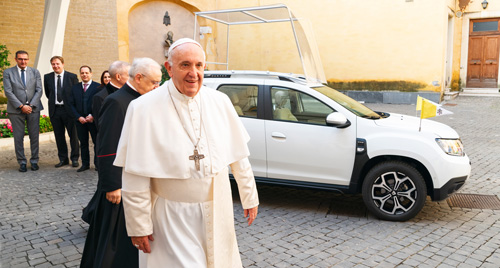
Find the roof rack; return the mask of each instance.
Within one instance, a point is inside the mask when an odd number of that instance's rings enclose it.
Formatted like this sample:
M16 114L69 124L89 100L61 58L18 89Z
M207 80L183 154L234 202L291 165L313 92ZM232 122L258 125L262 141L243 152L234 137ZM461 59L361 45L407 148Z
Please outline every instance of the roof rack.
M272 78L277 79L283 81L291 82L304 85L309 84L319 84L317 83L312 83L308 82L304 76L293 74L281 73L277 72L259 71L237 71L231 70L233 71L204 71L204 78L235 78L247 77Z

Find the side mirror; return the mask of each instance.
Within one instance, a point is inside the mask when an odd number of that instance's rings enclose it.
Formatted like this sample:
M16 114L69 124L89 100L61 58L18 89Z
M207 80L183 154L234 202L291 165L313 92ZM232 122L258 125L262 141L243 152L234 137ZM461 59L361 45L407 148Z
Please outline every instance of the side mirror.
M329 114L326 119L326 124L330 126L333 126L337 128L345 128L350 126L351 124L349 120L342 114L338 112L334 112L330 114Z

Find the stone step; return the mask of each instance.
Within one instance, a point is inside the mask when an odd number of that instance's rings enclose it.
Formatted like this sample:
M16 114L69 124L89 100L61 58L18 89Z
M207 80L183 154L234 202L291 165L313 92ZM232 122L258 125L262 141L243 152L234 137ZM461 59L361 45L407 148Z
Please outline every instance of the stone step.
M500 93L498 88L464 88L462 92L461 91L460 96L483 96L500 97Z
M13 136L8 138L0 138L0 150L14 150L14 140ZM55 143L55 138L53 132L45 132L47 133L43 133L39 134L39 144L42 144L50 142ZM24 144L25 150L29 150L30 143L29 136L26 135L24 138ZM69 140L69 138L66 133L66 139Z
M457 91L452 91L454 92L449 91L445 91L444 96L444 100L446 101L455 99L459 94L459 92Z

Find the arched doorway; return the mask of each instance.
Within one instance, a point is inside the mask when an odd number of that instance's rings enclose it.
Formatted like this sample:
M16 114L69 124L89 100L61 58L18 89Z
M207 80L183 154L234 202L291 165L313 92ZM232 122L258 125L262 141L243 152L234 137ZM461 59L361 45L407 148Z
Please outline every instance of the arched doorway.
M128 22L129 40L129 57L130 61L138 57L150 57L162 65L165 61L165 51L168 47L166 40L170 34L172 41L187 37L193 38L194 24L194 16L193 11L176 3L165 1L149 1L140 3L135 6L130 10Z

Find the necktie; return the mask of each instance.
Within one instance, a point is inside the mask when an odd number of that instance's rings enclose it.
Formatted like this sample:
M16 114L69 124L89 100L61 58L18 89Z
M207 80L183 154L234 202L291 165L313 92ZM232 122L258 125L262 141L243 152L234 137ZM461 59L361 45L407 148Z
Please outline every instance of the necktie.
M57 100L58 102L62 102L62 92L61 79L61 75L58 75L57 84Z
M84 92L86 92L88 84L84 84Z
M21 79L24 86L26 87L25 72L25 71L23 68L21 71Z

